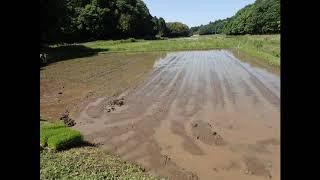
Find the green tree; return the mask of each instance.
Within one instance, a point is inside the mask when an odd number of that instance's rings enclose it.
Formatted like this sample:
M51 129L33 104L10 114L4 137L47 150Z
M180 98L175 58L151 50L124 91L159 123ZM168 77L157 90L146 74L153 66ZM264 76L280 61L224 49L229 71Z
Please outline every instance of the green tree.
M106 16L108 11L111 11L108 9L99 7L98 4L97 0L93 0L91 4L87 4L82 10L81 8L78 18L78 26L81 31L89 37L94 38L101 38L103 37L105 32L104 25Z
M167 30L166 35L166 36L171 37L175 37L190 36L191 34L190 30L188 26L182 23L178 22L169 22L171 23L166 23Z
M152 38L157 34L164 37L169 31L163 18L153 18L150 13L145 3L141 0L40 0L40 29L41 33L40 37L41 43L74 42L84 41L96 39L125 38L131 37L146 38ZM172 29L172 35L181 35L181 34L185 35L189 28L179 29L179 33Z
M40 38L40 42L42 43L57 42L62 41L62 32L60 27L64 24L64 15L65 17L67 12L66 9L66 4L64 0L57 0L53 1L47 0L40 0L40 33L41 31Z
M160 17L158 21L158 25L159 29L158 28L158 33L160 36L164 36L167 31L167 28L165 20L161 17Z
M191 27L190 30L192 34L199 34L199 30L201 26L193 26L195 27Z
M224 31L227 34L259 34L276 33L280 33L280 0L256 0L256 2L241 9L237 12L225 26Z

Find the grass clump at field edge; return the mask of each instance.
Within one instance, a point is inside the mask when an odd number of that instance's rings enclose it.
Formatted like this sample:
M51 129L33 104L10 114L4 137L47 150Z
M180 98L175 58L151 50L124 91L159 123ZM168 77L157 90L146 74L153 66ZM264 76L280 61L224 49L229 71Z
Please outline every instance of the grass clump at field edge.
M164 51L171 51L194 50L226 49L234 49L239 50L251 56L259 59L266 62L270 65L280 67L280 34L274 35L243 35L237 36L215 35L208 35L184 38L174 38L163 40L136 40L133 42L129 41L123 41L123 43L119 43L118 41L106 40L108 41L102 40L84 43L82 45L88 48L95 49L107 49L107 52L141 52Z
M62 60L94 55L100 52L147 52L170 51L204 50L217 49L227 49L238 50L249 55L265 62L273 66L280 67L280 34L275 35L241 35L237 36L215 35L207 35L183 38L173 38L161 40L139 40L131 38L126 40L101 40L78 44L79 45L63 46L52 46L48 52L48 54L52 57L50 61Z
M41 122L40 125L40 145L44 147L48 146L50 148L54 150L61 150L69 148L75 146L79 145L83 142L82 139L82 135L77 131L67 127L62 123L61 122L57 123Z
M47 145L51 148L40 148L40 179L111 179L139 179L143 180L156 179L156 178L146 174L144 169L136 165L124 162L117 157L108 154L97 147L93 146L86 146L82 141L82 137L79 132L67 127L62 123L58 123L40 122L40 145ZM50 149L55 149L59 150L64 149L64 151L53 151ZM84 146L73 147L75 145L80 144ZM67 149L71 147L75 148Z

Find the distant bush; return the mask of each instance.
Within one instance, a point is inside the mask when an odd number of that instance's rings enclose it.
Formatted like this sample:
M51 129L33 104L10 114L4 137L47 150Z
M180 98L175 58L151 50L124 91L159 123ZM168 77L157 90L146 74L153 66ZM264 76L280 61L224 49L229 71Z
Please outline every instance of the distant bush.
M61 150L76 146L82 143L82 135L78 131L71 129L67 127L62 123L51 123L45 122L47 123L42 123L40 126L40 145L45 147L46 146L54 150Z
M188 26L182 23L178 22L171 22L166 24L167 28L166 36L169 37L182 37L191 36L191 32Z
M156 40L158 38L155 36L146 35L146 37L145 35L143 39L146 40Z
M115 42L122 43L135 42L136 42L138 41L134 38L131 38L127 39L123 39Z
M128 41L131 42L136 42L136 39L134 38L129 38Z
M214 22L210 22L209 24L200 26L198 27L197 32L199 35L216 34L221 34L223 31L225 25L229 20L229 18L225 18L227 19L218 20ZM197 28L192 28L195 29Z
M163 40L168 40L170 38L165 37L161 37L158 39Z

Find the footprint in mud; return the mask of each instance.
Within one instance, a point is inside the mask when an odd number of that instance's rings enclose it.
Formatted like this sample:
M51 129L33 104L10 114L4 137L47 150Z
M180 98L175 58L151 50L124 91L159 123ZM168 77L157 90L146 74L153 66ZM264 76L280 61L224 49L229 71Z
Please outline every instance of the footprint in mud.
M236 169L240 169L240 167L239 163L238 163L234 161L230 161L227 165L221 168L223 170L227 171Z
M271 139L262 140L257 142L257 144L266 145L264 146L271 145L275 146L280 145L280 141L279 140L274 138L269 138Z
M178 135L183 138L183 146L184 150L185 150L194 155L204 155L204 153L202 149L195 143L191 137L189 137L187 133L183 124L181 121L172 121L172 124L171 129L174 134Z
M165 166L166 166L171 159L168 155L162 155L161 162L162 165Z
M200 120L194 122L190 125L192 125L192 130L191 128L194 137L198 140L199 140L206 144L211 145L215 144L216 145L225 145L225 142L221 135L217 133L218 132L212 130L213 126L209 123L206 123Z
M249 150L259 153L270 153L272 152L268 150L265 146L266 145L258 144L249 144L248 147Z
M199 178L196 173L189 171L186 170L186 169L178 167L171 159L168 155L161 155L161 159L160 159L163 170L168 171L170 175L168 178L170 179L179 180L198 180ZM176 168L173 168L174 167Z
M195 173L187 171L188 172L180 172L172 176L172 179L177 180L199 180L199 177Z
M227 165L219 167L215 167L212 169L214 172L225 171L236 170L241 168L240 164L238 162L234 161L229 161Z
M246 167L245 174L252 175L261 176L265 177L270 178L272 177L268 165L264 165L266 164L264 163L256 157L254 156L244 156L244 160Z
M250 150L260 153L271 153L271 152L268 148L268 146L278 146L280 145L280 141L274 138L269 139L263 140L256 142L256 144L249 144L248 147Z
M87 109L86 113L89 117L93 118L97 118L101 117L103 110L104 109L97 107L99 106L91 106Z

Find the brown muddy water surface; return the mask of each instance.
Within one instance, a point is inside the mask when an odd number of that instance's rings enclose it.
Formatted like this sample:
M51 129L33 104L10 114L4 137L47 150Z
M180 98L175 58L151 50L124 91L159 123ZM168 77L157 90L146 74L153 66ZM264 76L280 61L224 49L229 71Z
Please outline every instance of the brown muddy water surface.
M120 156L124 160L135 162L143 166L152 173L172 179L200 179L209 180L216 179L239 180L280 179L280 76L263 69L243 62L233 56L231 52L224 50L214 50L210 51L193 51L169 53L154 64L153 70L144 81L135 88L120 95L125 100L125 104L114 111L108 112L107 107L109 98L101 98L88 104L76 119L78 123L75 127L81 131L87 140L101 144L102 148Z

